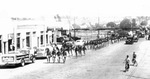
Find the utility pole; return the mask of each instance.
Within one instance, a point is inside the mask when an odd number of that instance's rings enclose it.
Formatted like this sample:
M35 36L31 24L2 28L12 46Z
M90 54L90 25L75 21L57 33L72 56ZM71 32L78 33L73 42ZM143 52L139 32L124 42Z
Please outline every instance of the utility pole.
M97 38L99 38L100 31L98 29L98 33ZM98 16L98 27L100 25L99 22L99 21L100 20Z
M71 34L70 30L71 24L70 19L67 15L67 19L69 24L68 30L69 36L69 41L71 38Z
M74 38L76 36L75 27L74 29ZM74 24L76 24L75 20L75 16L74 19Z

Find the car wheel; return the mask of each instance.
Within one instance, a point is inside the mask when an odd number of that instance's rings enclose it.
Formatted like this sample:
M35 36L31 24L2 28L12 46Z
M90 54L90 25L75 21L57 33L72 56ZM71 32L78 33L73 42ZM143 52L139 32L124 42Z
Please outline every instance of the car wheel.
M35 57L32 58L32 63L35 63Z
M21 61L21 65L22 67L25 66L25 62L23 58Z

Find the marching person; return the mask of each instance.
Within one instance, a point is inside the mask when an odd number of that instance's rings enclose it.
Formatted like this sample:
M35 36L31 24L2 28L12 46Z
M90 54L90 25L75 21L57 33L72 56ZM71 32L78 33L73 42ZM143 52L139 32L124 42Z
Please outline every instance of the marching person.
M129 55L127 55L125 61L125 72L129 70L130 66L130 62Z
M77 59L78 51L78 46L75 46L75 53Z
M136 60L137 55L136 55L134 51L133 54L132 60L133 66L137 66L138 64Z
M48 48L44 49L46 50L47 58L47 62L50 63L51 53L49 49Z
M84 44L82 49L83 49L84 56L86 53L85 52L86 48Z
M53 48L52 54L53 64L55 62L56 54L56 50L57 49Z
M62 47L61 50L63 58L63 63L65 63L67 55L66 51L64 47Z
M58 63L60 63L60 59L61 53L60 49L58 49L57 54L58 59Z

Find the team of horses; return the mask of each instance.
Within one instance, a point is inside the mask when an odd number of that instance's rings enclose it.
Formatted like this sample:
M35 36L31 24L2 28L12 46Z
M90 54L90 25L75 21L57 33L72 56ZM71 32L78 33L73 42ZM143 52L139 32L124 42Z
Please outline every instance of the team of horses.
M61 45L54 44L47 47L46 48L45 50L47 51L45 51L47 55L47 61L50 62L51 58L53 63L56 62L56 58L57 60L57 62L60 63L62 59L63 64L64 62L65 64L66 58L68 55L69 57L75 55L75 57L78 57L78 55L82 56L84 54L85 56L85 49L86 51L85 45L80 46L82 45L75 45L74 42L63 42L65 43L61 43L63 44Z

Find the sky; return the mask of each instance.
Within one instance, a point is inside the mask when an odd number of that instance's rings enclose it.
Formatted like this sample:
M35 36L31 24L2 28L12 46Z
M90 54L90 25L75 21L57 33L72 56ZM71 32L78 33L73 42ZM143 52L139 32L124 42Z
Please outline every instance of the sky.
M3 14L10 16L23 16L27 17L34 16L49 16L59 14L63 15L80 16L90 17L103 16L129 16L146 15L150 15L149 7L150 9L149 1L147 0L0 0L0 13Z
M94 23L94 22L98 22L98 16L99 18L100 23L105 21L109 22L107 21L121 20L123 17L128 16L136 17L137 16L150 16L150 1L148 0L0 0L0 14L1 24L4 24L0 26L3 27L3 25L9 24L7 19L1 19L1 18L20 17L34 18L37 17L48 17L52 18L54 16L58 14L61 16L65 16L78 17L76 18L83 17L88 17L87 21L88 20ZM83 20L78 20L81 21ZM10 26L12 25L7 25ZM9 20L10 22L10 19ZM6 28L7 30L7 27Z
M104 20L104 19L108 20L112 19L122 19L122 17L126 16L130 16L134 17L139 16L149 16L150 14L149 8L150 8L149 1L147 0L0 0L0 15L1 19L3 17L43 17L41 16L47 17L54 16L57 14L59 14L61 16L86 17L94 18L100 17L100 21Z

